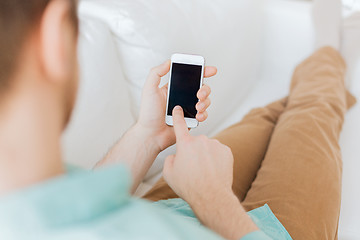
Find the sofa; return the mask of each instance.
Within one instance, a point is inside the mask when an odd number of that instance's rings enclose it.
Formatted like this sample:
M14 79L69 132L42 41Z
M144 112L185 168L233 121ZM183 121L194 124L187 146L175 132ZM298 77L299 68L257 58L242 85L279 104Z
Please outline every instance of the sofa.
M89 169L106 154L109 149L137 119L140 102L141 90L150 68L166 60L175 52L200 54L205 57L207 65L218 66L218 76L205 81L212 87L212 105L209 110L209 119L190 133L195 135L204 134L211 136L241 119L251 108L261 106L287 95L291 76L295 66L314 51L314 35L311 19L311 1L303 0L233 0L226 1L180 0L81 0L79 7L80 26L79 49L80 74L81 78L78 99L71 122L63 136L64 157L66 161ZM360 104L357 104L347 115L340 141L343 157L343 195L339 228L339 240L360 239L360 189L357 185L360 181ZM342 52L348 64L347 87L359 99L360 97L360 3L356 1L344 1L344 30L342 38ZM162 164L166 156L175 152L175 147L171 147L159 155L136 194L140 196L150 188L161 175ZM162 79L162 85L168 80L167 76Z

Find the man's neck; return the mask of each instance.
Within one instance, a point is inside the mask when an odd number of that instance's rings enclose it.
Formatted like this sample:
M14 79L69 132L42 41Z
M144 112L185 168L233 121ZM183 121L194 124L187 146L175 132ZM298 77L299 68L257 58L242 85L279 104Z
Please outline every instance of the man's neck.
M0 196L10 192L14 191L59 175L63 173L63 165L61 159L61 153L60 140L62 128L61 117L55 110L54 104L46 100L46 96L36 92L25 91L15 97L10 97L0 110Z

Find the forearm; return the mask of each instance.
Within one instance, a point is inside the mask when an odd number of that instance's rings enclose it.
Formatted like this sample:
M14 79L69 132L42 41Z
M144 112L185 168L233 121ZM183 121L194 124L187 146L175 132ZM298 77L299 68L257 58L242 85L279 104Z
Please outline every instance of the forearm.
M143 179L153 163L160 151L150 135L149 135L142 129L136 125L135 125L125 133L125 135L116 143L102 160L96 164L95 168L100 167L106 165L117 163L123 163L128 166L132 174L133 180L132 188L131 189L131 193L135 192L135 191Z
M238 199L234 194L230 193L224 194L218 194L210 199L201 199L195 202L195 204L191 204L192 207L197 216L204 225L218 233L224 237L228 239L234 239L238 240L247 234L255 231L260 230L256 226L243 208Z

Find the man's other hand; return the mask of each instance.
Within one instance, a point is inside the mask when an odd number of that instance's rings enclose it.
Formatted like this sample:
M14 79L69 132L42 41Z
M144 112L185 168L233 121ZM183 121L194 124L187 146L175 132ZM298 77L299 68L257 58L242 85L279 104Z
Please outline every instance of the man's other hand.
M218 141L209 139L204 136L193 137L189 134L181 107L177 106L173 111L173 116L174 128L176 136L177 148L176 154L168 157L165 161L163 172L164 179L175 192L179 196L189 203L192 208L199 219L204 225L218 233L227 239L239 239L251 232L258 231L257 227L246 213L239 201L232 191L233 173L233 164L234 160L230 148L222 144Z
M233 156L230 148L222 144L216 140L210 139L205 136L199 136L195 137L190 135L185 121L182 108L178 106L173 109L173 118L177 147L176 154L170 156L166 159L163 172L165 180L176 193L191 205L196 204L201 204L201 200L209 201L214 194L227 195L232 192L233 172Z

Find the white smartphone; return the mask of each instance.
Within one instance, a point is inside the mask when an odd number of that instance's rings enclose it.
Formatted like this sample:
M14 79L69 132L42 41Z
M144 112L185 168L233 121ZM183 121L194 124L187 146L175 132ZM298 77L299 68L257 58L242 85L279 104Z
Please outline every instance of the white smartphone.
M197 94L203 83L204 68L205 64L205 59L201 56L196 55L178 54L173 54L171 58L171 65L167 99L166 118L166 124L173 126L173 122L172 113L174 107L178 105L183 108L185 120L188 128L195 128L200 124L196 119L197 111L195 107L198 101Z

